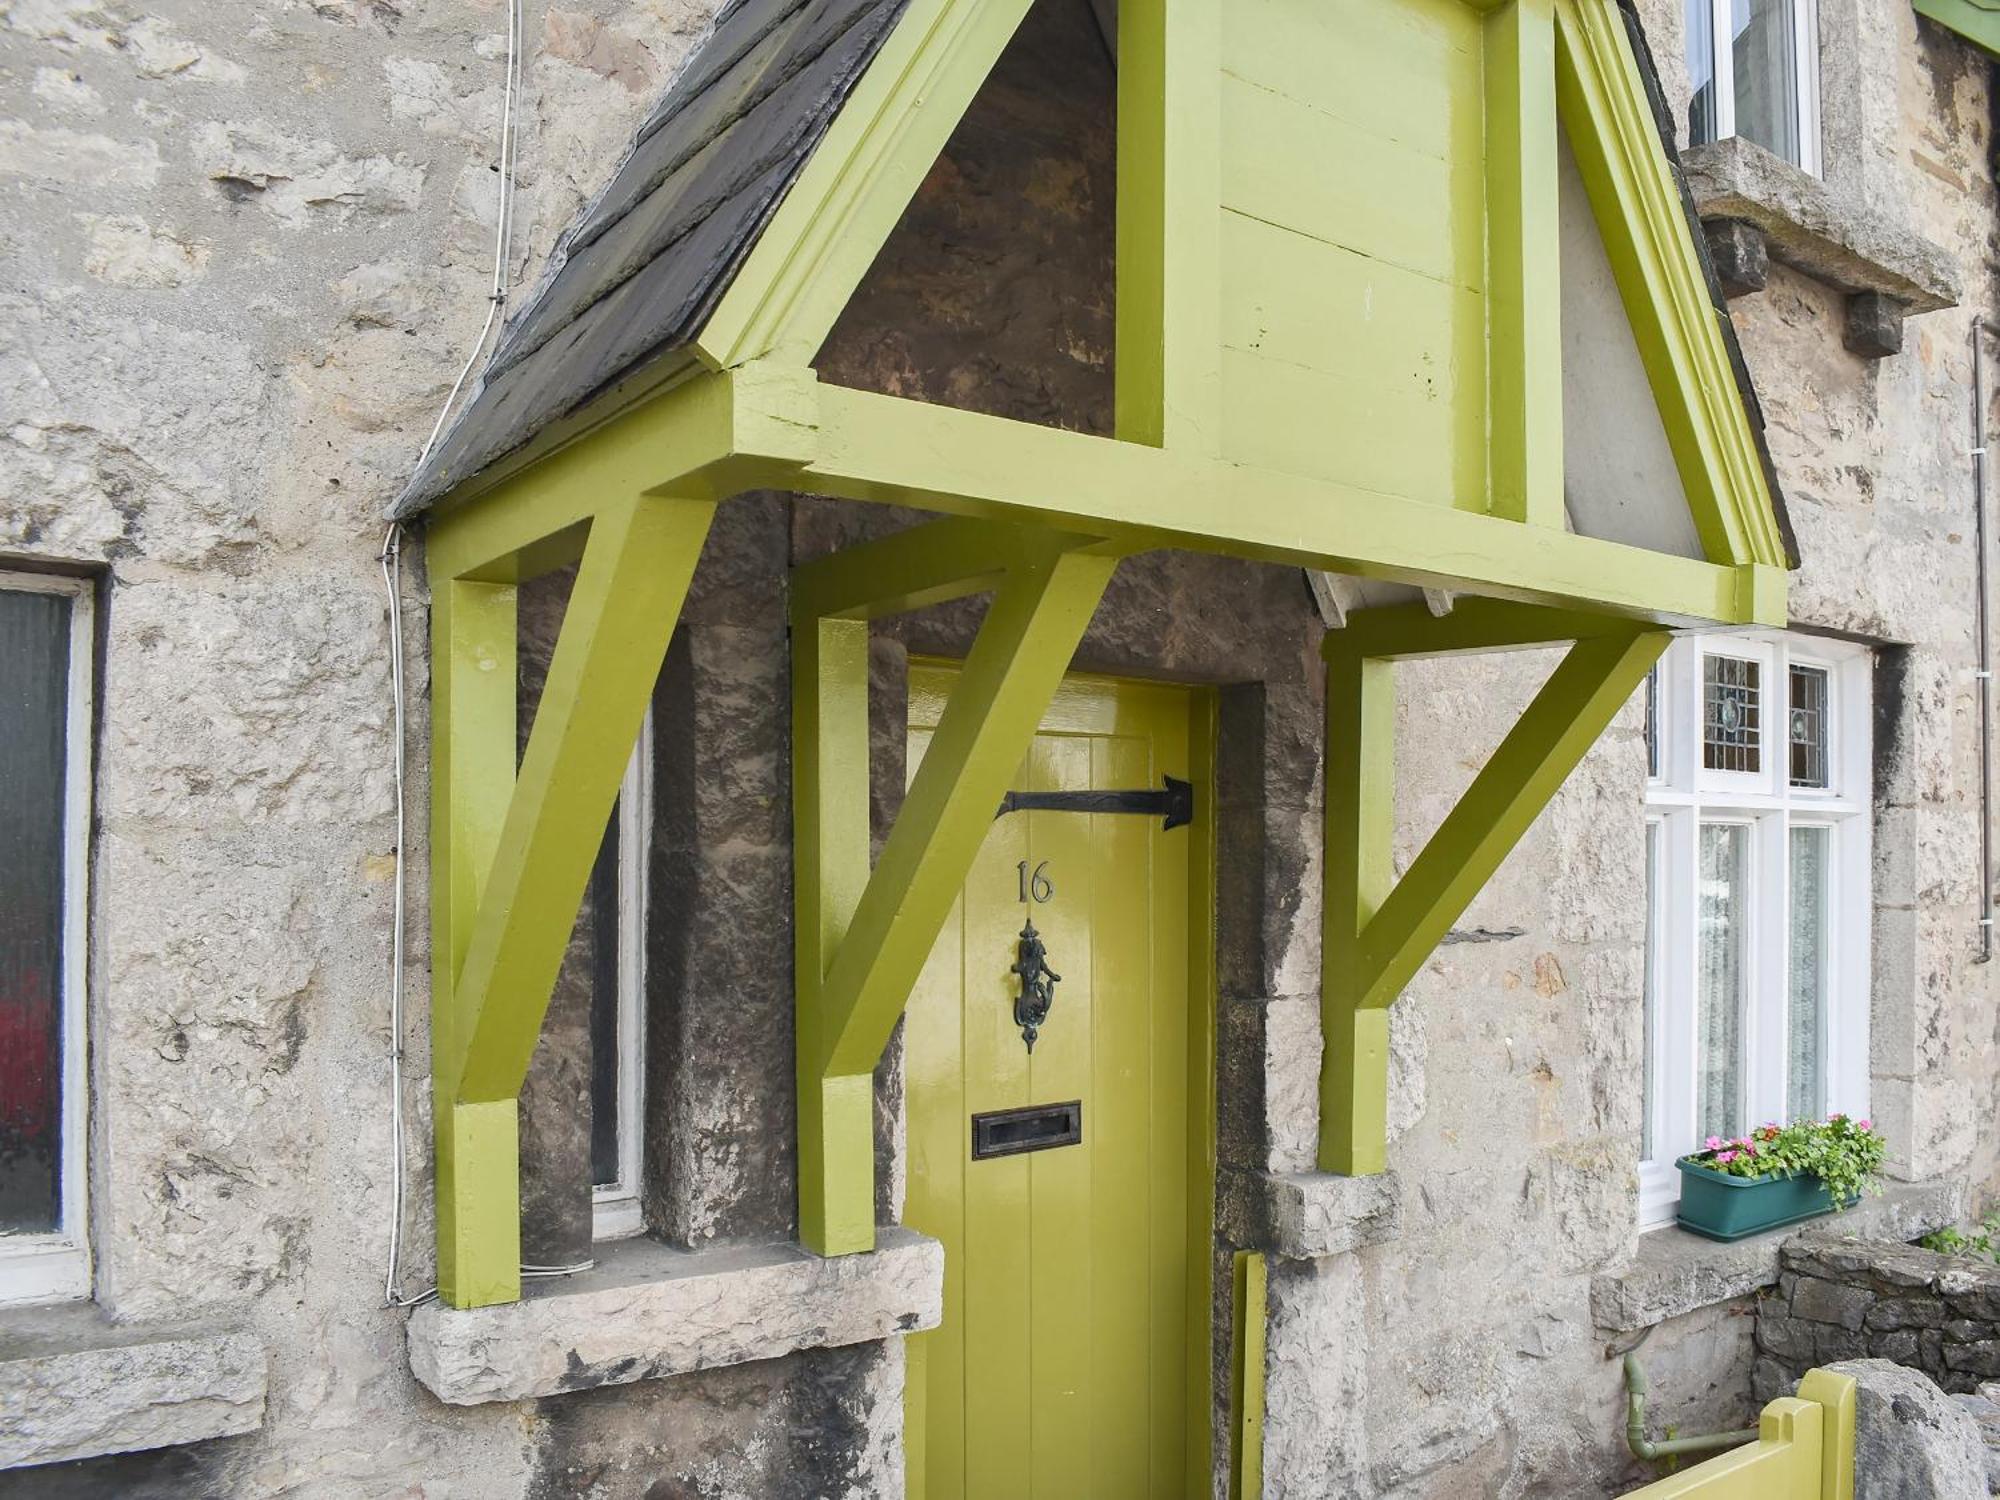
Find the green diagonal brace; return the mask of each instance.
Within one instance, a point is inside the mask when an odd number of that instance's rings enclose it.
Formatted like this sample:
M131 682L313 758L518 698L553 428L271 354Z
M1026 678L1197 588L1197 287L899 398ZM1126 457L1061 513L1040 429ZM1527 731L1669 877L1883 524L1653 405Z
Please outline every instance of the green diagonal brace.
M434 1004L436 1123L439 1162L440 1292L460 1308L515 1300L519 1297L517 1100L580 902L715 505L707 500L635 495L609 504L593 518L535 720L466 933L462 867L453 864L451 948L465 955L442 1006ZM448 669L453 698L475 690L464 679L482 666L455 653ZM462 743L470 727L491 738L491 725L451 725L452 743ZM465 811L476 789L453 785L454 807ZM514 691L509 650L503 692ZM485 780L497 784L502 769L488 764ZM487 803L497 800L497 785L486 786ZM447 594L480 586L452 583Z
M1656 662L1670 633L1653 629L1581 640L1571 649L1399 882L1384 894L1391 836L1386 810L1392 785L1393 700L1384 677L1389 663L1355 654L1329 636L1326 947L1323 966L1322 1169L1354 1175L1382 1171L1386 1158L1387 1010Z
M839 555L799 572L794 605L794 775L798 937L797 1016L801 1240L823 1255L873 1248L872 1072L1008 786L1116 566L1115 556L1079 551L1084 540L1045 533L1027 538L1006 567L954 692L872 875L867 872L866 626L853 619L821 619L820 604L866 615L864 599L839 596L829 579L867 577L855 554ZM892 538L872 546L882 599L940 588L952 569ZM973 532L940 529L940 540L965 560L961 577L990 574L992 556L979 547L956 551Z

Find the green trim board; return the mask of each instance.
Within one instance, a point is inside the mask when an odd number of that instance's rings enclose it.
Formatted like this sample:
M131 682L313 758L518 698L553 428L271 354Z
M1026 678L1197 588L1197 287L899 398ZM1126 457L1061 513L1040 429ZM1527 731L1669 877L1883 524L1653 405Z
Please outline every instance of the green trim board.
M1918 14L1947 28L1992 55L2000 58L2000 4L1992 0L1914 0L1914 8Z

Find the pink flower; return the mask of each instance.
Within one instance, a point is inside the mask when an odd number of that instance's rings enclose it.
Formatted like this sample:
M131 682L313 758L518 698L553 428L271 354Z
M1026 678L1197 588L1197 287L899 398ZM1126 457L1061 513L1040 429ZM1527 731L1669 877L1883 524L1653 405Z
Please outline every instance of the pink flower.
M1866 1132L1872 1129L1872 1123L1870 1119L1863 1119L1858 1122L1856 1127L1858 1131Z
M1742 1149L1742 1154L1752 1156L1758 1155L1757 1148L1754 1144L1745 1142Z
M1706 1150L1715 1151L1724 1147L1725 1143L1719 1136L1710 1135L1706 1140L1704 1144Z
M1737 1153L1733 1150L1726 1150L1719 1153L1716 1159L1721 1164L1728 1164L1733 1162L1737 1158Z

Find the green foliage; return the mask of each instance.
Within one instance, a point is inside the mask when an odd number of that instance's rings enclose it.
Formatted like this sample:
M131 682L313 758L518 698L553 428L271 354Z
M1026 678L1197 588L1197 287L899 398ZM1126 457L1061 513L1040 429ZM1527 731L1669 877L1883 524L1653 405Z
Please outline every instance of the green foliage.
M2000 1208L1985 1215L1973 1233L1969 1234L1949 1226L1922 1237L1918 1243L1925 1248L1941 1253L1987 1259L2000 1263Z
M1752 1179L1803 1173L1818 1176L1828 1188L1837 1212L1864 1190L1871 1189L1886 1152L1886 1142L1868 1120L1856 1121L1837 1113L1824 1122L1798 1121L1785 1125L1767 1124L1736 1140L1710 1136L1703 1150L1690 1154L1689 1161L1726 1175Z

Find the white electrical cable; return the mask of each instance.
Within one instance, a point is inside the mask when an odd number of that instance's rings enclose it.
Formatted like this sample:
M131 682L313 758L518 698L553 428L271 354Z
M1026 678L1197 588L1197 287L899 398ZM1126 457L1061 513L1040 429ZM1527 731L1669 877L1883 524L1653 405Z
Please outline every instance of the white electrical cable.
M493 269L487 314L478 336L445 399L418 459L419 467L427 459L455 407L461 390L478 362L507 298L514 210L513 193L517 155L516 100L520 90L522 63L522 0L509 0L507 58L500 132Z
M388 606L393 731L394 847L390 1022L392 1217L384 1284L384 1303L395 1308L413 1308L437 1296L437 1286L407 1298L399 1290L406 1195L403 1088L404 968L406 917L406 706L401 594L401 525L390 523L379 557ZM508 0L507 58L501 120L493 269L486 317L472 349L448 393L417 461L420 467L437 442L465 384L482 355L508 294L513 235L515 174L518 151L517 111L523 71L523 0ZM593 1258L562 1266L520 1265L522 1279L561 1277L592 1269Z

